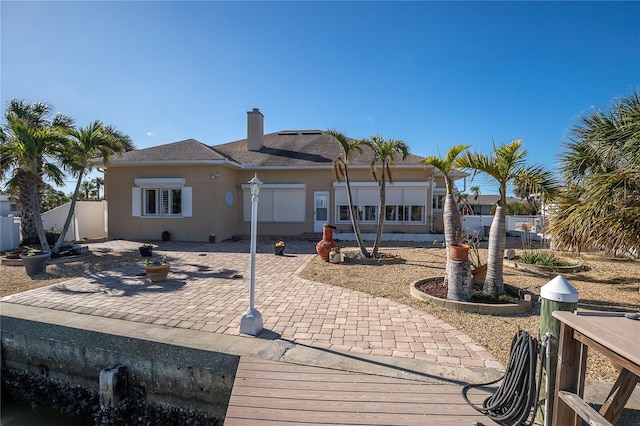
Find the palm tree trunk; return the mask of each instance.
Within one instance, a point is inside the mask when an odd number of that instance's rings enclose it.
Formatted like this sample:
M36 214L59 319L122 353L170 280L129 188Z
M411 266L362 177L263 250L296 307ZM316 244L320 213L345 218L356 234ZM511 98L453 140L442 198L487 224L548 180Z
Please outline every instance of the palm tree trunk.
M372 251L372 256L377 257L379 248L381 244L382 233L384 225L384 221L386 213L385 211L386 199L386 193L385 189L386 185L385 176L385 169L383 164L381 183L379 204L378 219L378 224L376 232L376 236L374 244Z
M50 251L50 247L47 241L43 225L40 205L39 198L39 179L36 175L28 177L32 180L33 184L28 186L30 187L29 194L30 202L32 206L33 210L33 219L37 234L41 247L42 251Z
M345 165L344 171L345 183L346 183L349 208L352 225L356 239L362 255L365 257L369 257L368 251L362 239L355 207L352 202L352 196L349 178L347 168Z
M19 212L21 223L20 227L22 244L35 244L38 239L37 232L34 219L33 210L31 206L31 198L30 189L28 183L29 178L24 171L19 170L17 179L18 183L20 207Z
M505 207L498 205L496 209L490 230L487 265L487 274L484 283L483 289L484 293L493 297L498 297L505 294L503 278L503 260L506 243L505 216Z
M447 298L453 300L467 300L468 296L465 294L464 287L467 281L464 279L466 273L470 274L469 268L464 266L464 262L453 262L450 258L450 245L460 243L462 234L461 229L460 217L453 194L449 192L445 197L445 202L443 214L443 222L445 235L446 249L446 261L444 282L448 289L448 294Z
M71 221L73 217L77 200L81 185L82 179L84 174L84 170L81 170L79 173L77 182L71 202L66 219L61 232L55 245L53 249L53 254L59 254L62 245L65 237L68 231Z

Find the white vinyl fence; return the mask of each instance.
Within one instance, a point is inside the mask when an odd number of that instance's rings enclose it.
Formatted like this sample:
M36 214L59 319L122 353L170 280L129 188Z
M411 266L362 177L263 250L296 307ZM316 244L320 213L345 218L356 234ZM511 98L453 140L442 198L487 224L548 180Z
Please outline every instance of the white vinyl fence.
M538 216L506 216L506 231L510 233L523 232L528 232L538 236L542 231L542 218ZM489 229L493 220L494 215L462 215L462 231L470 236L477 231L479 236L488 237Z
M68 231L64 238L65 241L82 241L86 239L94 239L107 238L107 201L78 201L76 204L73 217ZM20 242L20 217L1 217L0 240L0 250L9 250L18 247ZM70 206L70 202L48 211L42 214L42 218L45 231L49 232L55 230L59 231L63 226L67 216Z

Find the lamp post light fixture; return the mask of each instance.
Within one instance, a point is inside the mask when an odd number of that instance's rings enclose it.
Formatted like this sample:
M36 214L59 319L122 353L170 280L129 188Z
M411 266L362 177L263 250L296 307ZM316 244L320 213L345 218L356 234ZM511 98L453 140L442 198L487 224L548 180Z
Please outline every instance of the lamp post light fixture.
M261 313L254 307L255 277L255 262L257 231L257 212L258 196L262 183L255 174L253 178L248 182L250 186L252 207L251 218L251 246L250 250L251 254L250 261L250 284L249 307L241 319L240 328L240 333L256 336L263 328L263 322Z

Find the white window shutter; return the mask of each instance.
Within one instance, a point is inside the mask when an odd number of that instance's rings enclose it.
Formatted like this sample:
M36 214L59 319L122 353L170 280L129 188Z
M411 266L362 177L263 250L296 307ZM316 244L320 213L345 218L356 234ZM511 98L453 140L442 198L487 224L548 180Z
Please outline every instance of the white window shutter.
M132 187L132 216L135 217L141 217L142 200L141 193L142 195L141 188L139 187Z
M192 217L192 187L184 187L181 189L182 215L184 217Z

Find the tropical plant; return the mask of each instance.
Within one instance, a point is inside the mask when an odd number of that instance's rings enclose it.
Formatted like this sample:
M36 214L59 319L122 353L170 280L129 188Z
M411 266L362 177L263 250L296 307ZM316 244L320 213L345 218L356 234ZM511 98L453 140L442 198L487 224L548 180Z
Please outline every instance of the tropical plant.
M609 111L593 110L580 117L577 123L571 126L560 159L560 167L564 181L564 186L552 210L549 231L558 248L569 249L580 251L586 248L602 250L609 254L627 254L637 256L640 251L640 90L636 89L629 96L619 99L610 106Z
M101 199L100 194L100 189L104 187L104 179L100 177L95 177L92 181L92 182L94 186L96 195L96 199L99 200Z
M480 186L476 185L472 185L469 189L473 194L473 198L476 203L477 208L475 211L476 214L481 214L480 211L480 204L479 197L481 190L480 191Z
M527 151L522 148L522 140L514 139L508 144L494 145L492 155L486 155L479 152L466 152L456 159L456 166L473 170L473 176L480 172L488 175L496 180L499 185L499 198L490 230L488 249L487 273L483 288L484 293L493 297L497 297L505 293L503 278L503 258L506 245L506 213L507 185L511 183L527 193L544 194L546 199L550 199L557 191L557 183L550 172L538 165L528 166L526 162Z
M78 195L82 201L87 201L91 199L91 195L95 192L95 187L92 181L87 180L83 180L80 186L80 190L78 191Z
M63 185L64 172L57 166L65 150L63 130L74 123L70 118L62 114L57 114L52 117L52 106L43 102L28 103L22 100L12 99L7 102L5 114L5 122L0 130L0 139L2 143L0 154L0 179L8 178L6 184L8 190L18 196L20 202L21 228L21 237L23 244L39 241L43 249L48 249L42 228L41 214L41 192L45 184L44 179L48 179L57 185Z
M130 138L111 126L105 126L100 120L96 120L86 127L71 128L67 129L68 151L71 161L66 164L70 172L77 177L77 181L66 220L61 234L53 249L54 254L58 254L71 222L78 197L81 189L85 190L82 179L89 172L93 169L95 159L99 158L106 165L112 156L131 150L135 148ZM87 189L93 187L92 182L86 182Z
M63 192L64 191L56 190L51 184L45 184L43 190L42 188L41 197L42 211L44 212L52 209L62 205L70 201L71 197Z
M464 274L464 265L457 263L455 269L452 265L449 253L450 244L458 244L462 242L463 235L460 216L455 199L454 194L455 189L453 175L455 161L459 155L469 148L469 145L459 144L449 148L445 157L433 156L429 156L421 160L421 164L427 167L432 166L444 175L446 192L444 206L443 219L447 258L445 270L445 283L448 289L448 298L454 300L464 300L470 297L464 290L464 281L462 277Z
M376 236L371 255L374 257L378 257L378 252L381 242L386 210L386 189L387 181L391 184L393 181L391 170L391 166L395 161L396 155L401 155L403 161L409 154L409 148L403 141L392 139L386 140L378 135L372 135L369 141L365 141L373 150L374 155L371 164L371 168L373 179L378 182L380 190L378 214L378 222L376 232ZM377 174L376 169L379 161L381 169L380 175Z
M348 171L348 167L354 150L362 154L364 146L370 146L366 141L349 139L342 133L334 129L330 129L326 132L340 144L344 157L339 157L334 160L334 165L333 170L337 181L340 182L344 179L347 191L347 201L349 205L349 214L356 239L362 255L369 258L369 254L365 244L364 244L358 222L357 211L352 201L352 195Z

